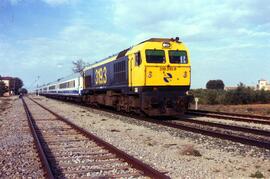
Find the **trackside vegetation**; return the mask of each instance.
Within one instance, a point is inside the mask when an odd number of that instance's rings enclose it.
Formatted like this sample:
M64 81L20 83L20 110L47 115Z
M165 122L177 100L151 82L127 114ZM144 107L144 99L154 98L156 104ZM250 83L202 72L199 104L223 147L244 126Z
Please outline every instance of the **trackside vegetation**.
M195 89L191 90L191 92L194 96L199 98L199 103L202 104L211 104L209 105L218 104L230 105L245 104L263 104L270 103L270 91L260 90L255 90L249 87L247 87L242 83L241 83L236 87L238 88L230 90L214 89Z
M8 88L7 90L7 87L4 82L0 81L0 96L3 96L4 93L7 92Z

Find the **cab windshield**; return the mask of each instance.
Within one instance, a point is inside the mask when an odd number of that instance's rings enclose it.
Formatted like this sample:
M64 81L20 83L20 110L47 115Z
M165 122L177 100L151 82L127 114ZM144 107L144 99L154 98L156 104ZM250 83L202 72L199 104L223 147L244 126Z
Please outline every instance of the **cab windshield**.
M146 59L147 63L165 63L165 54L164 50L146 50Z
M187 53L186 51L173 50L169 50L169 55L170 63L185 64L189 63L188 62Z

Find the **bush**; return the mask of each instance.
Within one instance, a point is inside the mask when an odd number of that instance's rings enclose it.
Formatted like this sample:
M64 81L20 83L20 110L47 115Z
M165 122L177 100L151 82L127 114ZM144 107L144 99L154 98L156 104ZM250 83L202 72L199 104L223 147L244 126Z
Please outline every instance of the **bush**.
M4 93L8 91L7 87L3 81L0 81L0 96L3 96Z
M28 93L27 89L23 88L21 88L20 90L19 88L19 93L22 94L27 94Z
M241 104L266 103L270 103L270 93L269 91L259 90L255 90L249 87L246 87L244 84L240 83L237 88L238 89L226 91L222 90L206 89L201 89L191 90L194 96L199 98L201 104L232 104L236 105L237 104Z

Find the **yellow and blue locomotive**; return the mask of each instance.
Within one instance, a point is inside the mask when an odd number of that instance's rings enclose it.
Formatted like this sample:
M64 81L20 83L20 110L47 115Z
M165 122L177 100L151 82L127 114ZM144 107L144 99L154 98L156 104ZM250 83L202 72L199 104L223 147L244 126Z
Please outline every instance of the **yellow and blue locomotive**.
M134 46L124 50L119 53L94 64L84 69L82 73L83 89L81 92L82 100L88 103L109 106L113 107L120 111L140 113L142 112L150 116L172 116L181 114L187 110L191 97L187 94L191 84L191 68L188 48L177 38L173 39L161 38L152 38Z

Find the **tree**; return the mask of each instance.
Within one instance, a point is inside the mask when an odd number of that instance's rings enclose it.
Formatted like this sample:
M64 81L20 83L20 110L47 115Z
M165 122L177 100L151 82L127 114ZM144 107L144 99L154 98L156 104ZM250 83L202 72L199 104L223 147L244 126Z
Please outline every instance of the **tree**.
M3 96L4 93L7 92L7 87L4 82L0 80L0 96Z
M9 85L10 90L14 92L16 95L19 94L19 89L23 86L23 82L20 78L16 77L10 80L10 87Z
M209 89L224 90L225 85L224 84L222 80L209 80L206 85L206 88Z
M23 94L27 94L28 93L27 89L23 88L21 88L20 90L19 88L19 93Z
M81 59L71 62L73 63L73 67L72 70L75 74L76 73L80 72L89 64L85 62Z

